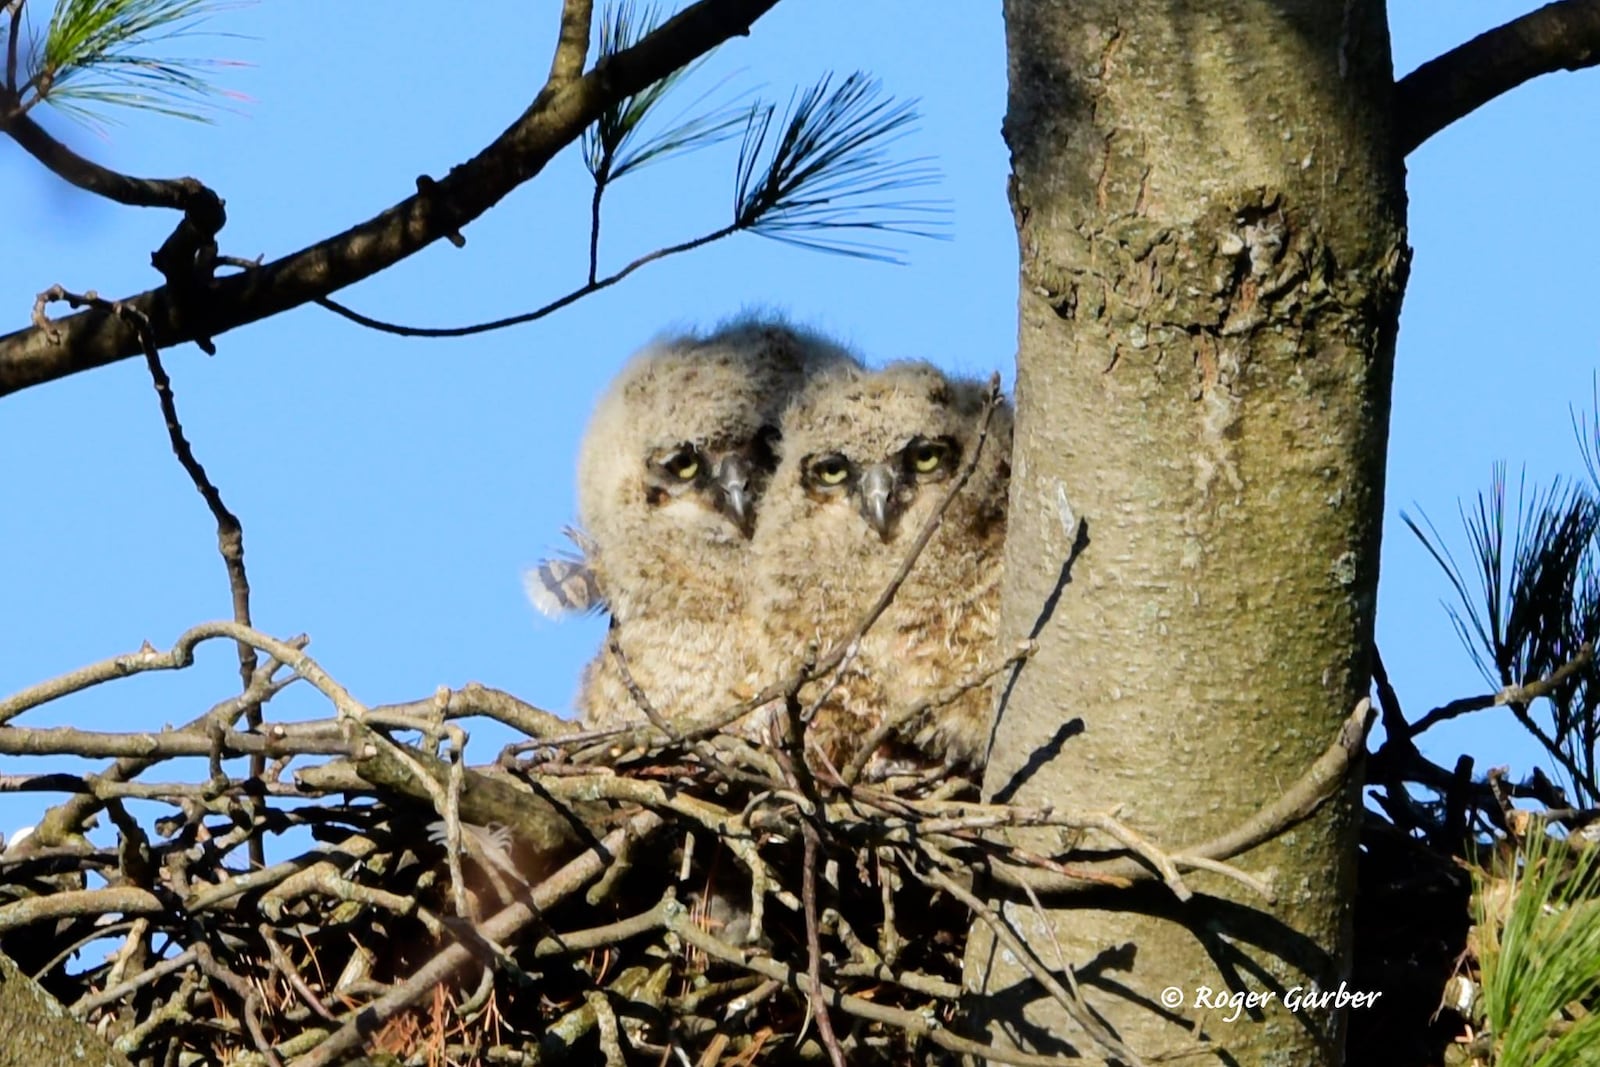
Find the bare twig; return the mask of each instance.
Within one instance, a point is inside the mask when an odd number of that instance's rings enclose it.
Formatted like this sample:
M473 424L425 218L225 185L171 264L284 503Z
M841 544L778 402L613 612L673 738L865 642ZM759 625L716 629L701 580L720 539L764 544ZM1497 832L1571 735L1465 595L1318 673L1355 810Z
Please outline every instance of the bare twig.
M1574 782L1583 788L1587 796L1600 798L1600 783L1554 738L1550 736L1530 714L1525 704L1513 702L1508 704L1514 716L1523 727L1537 739L1561 768L1568 774Z
M908 858L905 866L913 875L938 887L966 905L985 923L1018 963L1038 982L1093 1041L1117 1060L1135 1067L1145 1067L1145 1062L1097 1019L1089 1008L1054 976L1024 939L1018 935L1007 920L986 903L945 875L937 866L955 862L923 842L919 847L936 865L925 869Z
M0 702L0 724L27 708L127 674L146 670L185 669L192 663L193 645L162 655L147 647L135 656L117 657L48 681ZM274 682L274 675L283 665L274 658L259 667L248 689L235 697L219 703L181 729L192 729L208 734L215 726L228 727L235 723L249 704L263 702L288 683ZM39 824L38 835L45 843L57 843L73 835L102 803L92 789L89 795L71 798L47 812ZM142 757L125 757L87 781L97 788L104 782L126 782L148 769L155 760ZM298 650L305 640L301 637L283 646Z
M1166 853L1172 864L1179 870L1195 867L1195 861L1222 861L1244 853L1305 820L1345 785L1350 767L1364 750L1366 733L1374 714L1365 697L1347 718L1337 738L1311 766L1279 796L1230 831L1202 843ZM998 864L991 869L995 879L1003 884L1021 885L1024 881L1039 893L1071 893L1094 887L1099 883ZM1102 875L1112 875L1133 881L1151 878L1152 870L1136 860L1124 858L1086 865Z
M138 974L94 994L84 996L69 1007L69 1013L78 1018L85 1018L104 1006L111 1004L160 979L194 965L197 954L197 947L191 946L173 957L158 961Z
M616 663L621 680L635 705L650 723L663 733L672 743L681 743L682 737L674 727L664 719L634 678L617 636L617 628L614 620L607 633L607 650Z
M802 896L806 933L810 1005L818 1026L818 1030L833 1067L846 1067L845 1055L834 1030L821 975L822 952L820 943L816 886L816 870L820 854L820 842L818 832L808 819L801 822L804 851L802 872Z
M236 515L228 508L194 452L181 424L170 379L163 366L149 318L137 308L127 304L105 301L93 293L80 294L70 293L57 284L40 295L36 308L52 301L67 301L74 307L91 307L117 315L131 325L146 358L148 370L153 382L173 453L211 513L216 524L219 550L228 575L235 622L247 627L252 625L250 611L250 591L244 560L242 527ZM248 687L257 665L254 649L247 642L238 642L241 684ZM252 727L259 726L259 706L251 712L247 708L247 719Z
M662 732L672 744L683 744L686 739L673 725L660 714L633 676L617 636L617 628L613 624L608 631L607 650L614 660L624 686L635 705L652 725ZM777 783L741 770L724 761L713 746L705 739L695 739L689 743L696 757L731 781L745 781L760 786L771 786Z
M108 305L90 295L67 294L60 286L53 286L41 299L71 299L73 306L97 306L114 313L133 326L145 356L174 455L211 512L216 525L218 548L227 572L235 622L251 627L250 589L245 566L242 524L221 498L221 494L194 453L181 424L170 379L163 366L148 316L129 305ZM254 649L246 642L237 642L241 686L248 691L258 664ZM250 700L242 709L247 725L253 729L261 727L261 703ZM253 755L250 768L252 777L259 777L265 766L263 756ZM252 842L252 860L259 866L265 862L260 841Z
M297 736L286 726L281 734L226 730L211 732L209 723L199 722L181 729L157 732L109 733L72 727L34 728L0 727L0 754L29 756L70 755L88 758L125 757L149 760L217 754L227 757L246 755L265 759L265 755L293 754L354 755L355 745L340 736ZM122 783L77 779L85 789L103 797L132 795ZM259 780L259 773L252 773L251 780Z
M1578 673L1593 663L1594 651L1592 642L1585 642L1571 659L1544 678L1518 685L1508 686L1495 693L1458 699L1431 710L1406 729L1404 737L1415 738L1432 726L1467 713L1506 705L1525 706L1542 697L1548 696Z
M158 652L147 644L138 652L107 659L28 688L0 701L0 724L24 711L124 676L151 671L182 670L192 666L195 648L207 641L221 639L246 642L308 681L328 698L342 714L359 717L366 709L302 651L303 639L284 642L229 620L199 624L184 632L167 652Z
M990 1045L960 1037L918 1013L886 1006L823 986L820 992L845 1013L865 1019L888 1023L928 1041L947 1051L1020 1067L1078 1067L1096 1061L1079 1058L1041 1055ZM809 977L770 957L749 953L728 944L689 921L686 913L680 906L667 917L667 928L708 955L742 967L783 984L810 991Z
M931 711L948 706L972 691L986 685L995 677L1030 657L1036 650L1036 642L1025 639L1009 656L993 664L986 664L969 677L921 700L883 722L873 731L841 772L841 779L847 785L855 783L878 748L908 724Z
M637 258L622 268L598 280L591 278L589 282L533 310L478 323L455 327L416 327L389 322L365 315L328 297L313 298L315 303L354 323L376 331L400 336L430 338L446 338L470 336L537 321L567 307L583 298L611 287L650 263L694 250L736 233L738 226L726 226L687 241L661 248Z
M535 739L558 737L576 732L575 724L503 691L486 687L476 683L471 683L458 690L446 690L443 695L443 712L446 719L459 719L475 716L482 716L496 720ZM401 704L375 706L371 710L372 716L385 715L411 716L428 713L442 697L437 693L433 698Z
M310 987L278 941L272 926L267 923L260 923L257 930L268 949L275 967L301 1000L315 1014L326 1022L338 1023L337 1017Z
M217 984L227 989L240 1000L248 1033L256 1049L266 1060L270 1067L282 1067L282 1063L261 1029L259 1010L260 997L246 980L217 961L209 945L199 941L196 945L196 961L200 969Z

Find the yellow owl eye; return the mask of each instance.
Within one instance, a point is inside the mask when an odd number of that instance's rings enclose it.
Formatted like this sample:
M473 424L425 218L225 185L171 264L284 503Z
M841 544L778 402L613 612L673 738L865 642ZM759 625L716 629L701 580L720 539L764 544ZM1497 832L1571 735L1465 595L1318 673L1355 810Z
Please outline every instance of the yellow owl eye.
M913 446L911 457L913 469L918 473L930 473L938 469L943 463L945 456L945 449L936 442L927 442Z
M666 458L661 464L664 468L680 480L687 481L696 477L700 470L700 460L696 451L686 448L674 453Z
M820 484L831 486L836 486L845 482L849 474L848 463L841 457L833 456L824 458L816 462L812 468L813 475Z

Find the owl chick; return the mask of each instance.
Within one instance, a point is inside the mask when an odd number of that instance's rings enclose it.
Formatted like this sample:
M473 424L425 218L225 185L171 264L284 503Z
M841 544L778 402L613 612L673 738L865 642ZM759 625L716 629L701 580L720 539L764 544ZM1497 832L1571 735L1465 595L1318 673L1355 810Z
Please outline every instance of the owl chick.
M849 634L891 580L923 526L976 446L988 385L951 378L927 363L905 361L873 373L845 365L816 375L788 409L782 423L782 461L774 476L752 546L758 579L754 614L763 624L763 646L769 670L791 670L810 645L822 652ZM841 770L878 726L895 720L939 692L977 676L993 657L1009 475L1013 412L1003 403L992 412L977 465L887 610L865 637L818 711L808 736L815 749ZM991 697L985 686L903 724L897 742L921 762L975 773L986 756Z
M753 670L754 634L746 611L750 586L749 547L759 502L775 467L779 417L792 394L819 367L856 362L844 349L815 335L773 321L741 320L705 336L676 336L651 344L629 362L597 405L579 452L578 487L583 556L594 590L604 599L628 672L657 711L668 717L725 708L743 698ZM586 670L578 702L581 718L591 729L644 722L618 659L607 646ZM555 578L570 590L580 584L568 570Z

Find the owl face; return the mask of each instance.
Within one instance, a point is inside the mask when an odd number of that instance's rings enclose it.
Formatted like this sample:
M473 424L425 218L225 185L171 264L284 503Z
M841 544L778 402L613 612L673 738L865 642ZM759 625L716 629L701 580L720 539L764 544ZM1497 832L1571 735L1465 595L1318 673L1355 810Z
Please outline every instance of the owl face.
M855 361L842 349L814 336L773 321L743 321L703 336L682 336L660 340L633 357L598 404L579 454L579 514L594 551L586 552L612 609L624 617L669 610L687 593L720 597L742 579L744 560L762 496L776 467L780 413L814 368Z
M942 497L969 451L986 391L976 383L953 382L930 364L901 362L874 373L851 369L818 376L785 416L784 454L795 458L784 467L773 493L791 493L797 515L812 531L830 530L833 539L844 537L892 545L915 534Z
M704 525L713 541L737 536L748 539L754 527L755 505L776 467L777 426L767 423L745 439L698 442L690 439L647 449L640 477L645 507L659 511L660 520L693 527ZM731 529L722 529L724 520Z
M800 483L809 497L821 507L852 506L884 542L892 540L898 532L900 518L928 487L948 480L959 465L962 451L958 442L951 436L932 438L917 435L891 454L873 461L871 456L856 458L838 451L803 457Z

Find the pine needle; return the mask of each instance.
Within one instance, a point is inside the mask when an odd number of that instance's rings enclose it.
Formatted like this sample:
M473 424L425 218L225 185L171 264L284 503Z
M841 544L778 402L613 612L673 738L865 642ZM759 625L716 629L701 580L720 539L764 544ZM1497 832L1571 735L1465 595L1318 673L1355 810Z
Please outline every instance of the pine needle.
M739 157L735 195L735 224L738 228L798 246L862 258L900 263L899 251L878 239L879 234L942 237L942 206L935 201L894 199L891 192L936 184L940 174L926 157L897 162L889 159L888 148L909 132L918 118L914 102L897 102L882 95L880 83L857 71L830 91L831 75L794 95L780 120L775 104L757 104L749 110Z
M42 39L33 50L34 59L21 92L25 99L44 101L70 115L93 124L109 119L108 111L130 108L197 121L209 121L223 92L212 82L215 71L238 63L200 57L158 56L149 53L149 46L189 37L229 35L199 29L215 13L242 6L242 0L58 0Z
M1600 1060L1600 891L1600 847L1574 848L1549 836L1543 825L1535 824L1511 859L1503 880L1479 874L1474 898L1484 1011L1498 1067L1580 1067Z
M610 107L583 133L583 152L586 166L599 186L660 160L716 144L733 136L743 122L745 109L725 106L693 115L716 87L689 103L659 131L647 132L668 96L713 54L709 52L632 96L626 97ZM597 64L637 44L665 20L655 5L641 6L627 1L608 6L601 18Z

